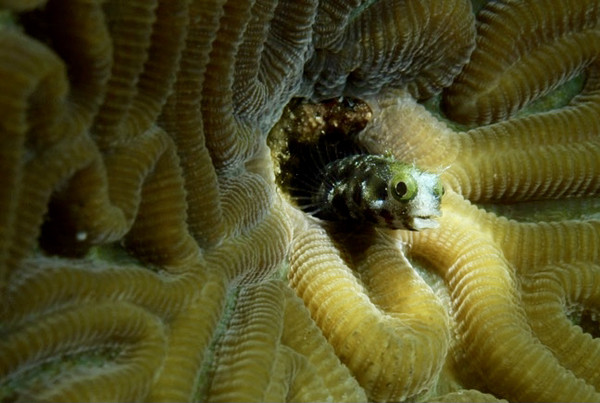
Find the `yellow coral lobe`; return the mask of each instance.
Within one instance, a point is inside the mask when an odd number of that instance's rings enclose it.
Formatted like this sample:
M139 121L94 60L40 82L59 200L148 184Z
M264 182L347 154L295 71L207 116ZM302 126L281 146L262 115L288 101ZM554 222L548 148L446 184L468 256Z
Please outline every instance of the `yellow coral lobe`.
M600 300L600 265L583 262L576 262L571 264L558 264L547 267L523 277L523 302L533 330L542 343L546 345L563 365L598 390L600 386L600 375L597 370L597 364L600 359L600 342L595 334L588 333L568 319L571 314L576 318L579 314L584 320L586 312L593 314L598 308Z
M154 273L142 267L131 264L89 263L64 259L37 258L24 260L6 295L12 307L3 318L5 324L13 324L25 318L33 318L51 310L87 303L97 303L110 300L126 301L143 307L164 318L170 318L190 301L193 290L200 288L206 277L199 266L192 268L186 273L175 275L165 275Z
M266 218L255 226L247 229L244 233L226 240L218 247L206 253L204 257L210 269L221 272L230 281L243 281L250 284L268 279L273 273L285 255L291 234L291 227L280 199L274 205Z
M281 336L283 321L283 300L281 291L275 282L242 288L236 301L233 315L227 329L217 348L216 357L218 367L214 375L210 392L207 401L264 401L266 397L264 394L268 387L271 377L275 375L277 350L278 341ZM237 379L244 379L245 383L240 383Z
M274 375L271 379L270 387L267 391L265 401L278 401L301 402L324 401L334 401L329 393L322 380L311 366L306 357L302 356L292 349L282 344L278 350L277 362L274 371Z
M222 1L202 1L189 4L188 21L199 20L203 21L203 25L189 24L185 46L180 57L181 61L176 81L173 85L173 92L168 98L160 118L160 125L173 136L186 185L186 198L189 230L202 248L215 245L223 238L224 224L221 210L218 178L208 149L205 144L206 136L202 114L198 113L202 99L202 88L206 66L209 60L210 48L209 44L215 38L219 19L222 14Z
M274 196L273 188L271 183L261 176L253 172L245 172L233 178L223 178L220 183L220 186L224 196L221 204L223 213L223 220L226 225L227 231L226 236L237 235L245 229L253 226L261 222L266 216L269 210L277 201Z
M155 380L151 392L148 396L147 401L157 402L190 401L197 399L198 374L202 372L202 365L209 349L209 345L223 311L221 304L225 297L226 292L224 278L216 276L209 276L207 280L199 287L200 291L198 297L176 313L169 324L169 337L167 341L166 355L161 371Z
M502 247L507 258L524 273L535 270L544 266L549 262L561 262L570 263L580 261L596 262L600 255L600 220L583 221L579 220L564 220L556 222L522 223L511 223L502 225L501 231L497 231L497 240Z
M304 309L302 303L282 281L269 281L261 284L241 288L236 298L235 305L227 330L218 342L215 353L218 366L211 380L211 386L207 399L213 401L365 401L366 398L349 372L340 362Z
M441 172L444 176L444 171L460 157L460 150L456 132L447 127L445 123L437 119L411 96L405 91L395 91L370 103L371 108L377 111L374 118L360 135L361 140L368 146L370 151L383 154L390 151L398 161L411 161L416 165L432 172Z
M185 210L186 206L179 162L172 143L167 136L166 149L154 165L154 172L146 178L146 182L141 190L141 201L137 210L137 216L129 231L124 239L125 246L135 252L140 259L163 265L166 269L174 271L181 270L186 270L186 266L197 260L200 251L195 241L187 231Z
M284 320L284 325L281 342L308 359L308 364L323 382L323 388L329 392L332 401L339 402L343 401L354 402L368 401L365 393L346 366L341 363L334 350L310 316L301 299L297 297L291 289L285 287L283 290L286 301ZM306 401L313 401L309 399L300 399ZM300 389L297 393L304 393Z
M212 41L212 47L209 59L205 68L202 97L200 105L206 137L206 145L217 168L238 164L250 156L255 142L258 138L259 131L246 122L239 122L234 114L233 95L233 81L236 55L243 39L243 34L246 26L251 17L251 2L238 2L234 4L230 1L222 1L218 7L223 9L223 13L216 31L217 35Z

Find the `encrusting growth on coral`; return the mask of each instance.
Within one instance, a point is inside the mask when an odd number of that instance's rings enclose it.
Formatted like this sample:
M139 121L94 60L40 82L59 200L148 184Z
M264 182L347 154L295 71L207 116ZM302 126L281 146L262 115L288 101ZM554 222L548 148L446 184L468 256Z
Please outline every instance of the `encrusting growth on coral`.
M0 387L1 401L512 401L600 401L598 323L600 268L600 129L598 0L423 1L411 0L143 0L0 0ZM300 211L282 184L294 173L286 164L296 158L293 141L318 143L330 129L354 136L369 153L387 155L439 176L444 187L438 228L411 231L327 223ZM557 100L551 108L527 106L542 96ZM573 93L565 90L571 78L582 84Z

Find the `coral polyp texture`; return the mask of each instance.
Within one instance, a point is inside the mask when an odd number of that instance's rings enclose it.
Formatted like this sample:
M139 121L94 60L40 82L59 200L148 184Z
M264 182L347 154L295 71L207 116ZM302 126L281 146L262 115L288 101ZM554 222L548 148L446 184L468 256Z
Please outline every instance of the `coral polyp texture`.
M0 0L0 396L2 401L306 401L600 401L598 320L600 287L600 1L544 1L296 0ZM329 125L365 128L353 135L369 153L389 155L439 176L445 189L437 228L412 231L328 223L301 211L277 180L291 156L286 144L291 136L317 139ZM346 115L322 100L352 95L369 107ZM304 112L285 107L295 97L303 98Z

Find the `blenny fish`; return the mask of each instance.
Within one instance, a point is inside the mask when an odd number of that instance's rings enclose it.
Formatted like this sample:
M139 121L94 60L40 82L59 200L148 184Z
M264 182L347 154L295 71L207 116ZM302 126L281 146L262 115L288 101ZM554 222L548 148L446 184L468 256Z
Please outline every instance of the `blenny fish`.
M358 113L366 104L355 101L327 101L332 112L319 116L319 133L311 137L306 134L307 111L322 111L323 103L312 109L307 103L301 104L302 110L294 109L291 114L293 119L285 124L287 141L286 157L280 164L280 182L301 210L323 220L361 225L366 224L395 229L419 230L438 226L436 218L440 216L440 203L444 191L438 175L424 171L411 164L399 161L390 155L369 154L356 140L356 131L360 131L367 122L346 122L348 115L355 119L366 114ZM293 120L302 119L304 134L300 137L288 132L296 128ZM328 119L335 122L334 126L327 124ZM340 129L352 127L352 132ZM344 115L344 110L350 111Z
M370 223L378 226L397 229L419 230L438 226L435 218L440 216L440 202L444 191L438 176L421 170L412 165L400 162L389 156L365 154L356 154L333 160L324 166L310 179L301 175L294 181L297 186L292 190L292 195L302 210L324 220L333 221L349 221L359 223Z

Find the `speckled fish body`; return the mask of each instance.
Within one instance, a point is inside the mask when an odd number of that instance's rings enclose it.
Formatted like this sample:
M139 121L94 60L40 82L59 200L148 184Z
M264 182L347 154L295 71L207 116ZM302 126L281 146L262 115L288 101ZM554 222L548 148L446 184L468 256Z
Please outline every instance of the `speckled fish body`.
M422 171L414 166L397 161L391 156L360 154L349 156L332 161L322 168L316 181L319 185L312 194L310 203L306 203L306 210L310 208L313 215L324 220L366 222L379 226L397 229L419 230L436 227L435 217L440 216L440 203L443 191L438 175Z

